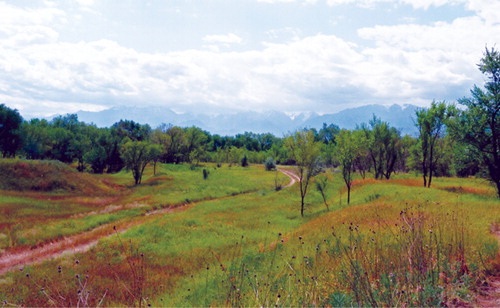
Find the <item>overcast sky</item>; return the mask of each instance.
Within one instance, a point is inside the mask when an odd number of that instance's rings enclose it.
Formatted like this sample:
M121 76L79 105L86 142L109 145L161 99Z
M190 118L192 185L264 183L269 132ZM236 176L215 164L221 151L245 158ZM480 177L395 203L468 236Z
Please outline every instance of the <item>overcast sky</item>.
M0 102L17 109L25 116L42 116L75 112L79 110L97 111L115 106L167 106L178 112L221 112L243 110L281 110L292 113L306 111L333 113L346 108L369 104L414 104L427 107L433 99L453 101L468 94L473 84L483 85L484 80L476 66L486 47L500 47L500 15L500 0L360 0L156 0L72 0L56 1L16 0L0 2Z

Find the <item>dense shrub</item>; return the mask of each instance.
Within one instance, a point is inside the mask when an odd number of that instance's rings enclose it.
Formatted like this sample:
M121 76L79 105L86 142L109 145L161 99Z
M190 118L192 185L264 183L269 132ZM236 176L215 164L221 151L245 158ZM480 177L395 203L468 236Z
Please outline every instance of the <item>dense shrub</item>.
M276 164L273 158L269 157L270 158L267 158L264 164L266 171L276 170Z

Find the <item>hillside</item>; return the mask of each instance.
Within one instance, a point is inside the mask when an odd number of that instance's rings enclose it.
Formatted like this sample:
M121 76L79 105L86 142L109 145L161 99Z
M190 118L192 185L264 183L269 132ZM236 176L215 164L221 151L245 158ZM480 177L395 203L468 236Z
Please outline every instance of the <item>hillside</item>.
M0 190L30 191L57 192L86 193L97 193L109 190L107 186L100 181L96 180L94 176L86 173L79 173L73 168L59 161L40 161L24 160L2 159L0 162Z

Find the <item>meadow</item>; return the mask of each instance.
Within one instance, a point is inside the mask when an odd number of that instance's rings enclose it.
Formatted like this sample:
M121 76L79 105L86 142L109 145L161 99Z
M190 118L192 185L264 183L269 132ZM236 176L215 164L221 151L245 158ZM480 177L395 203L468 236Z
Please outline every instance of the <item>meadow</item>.
M29 247L38 247L65 237L83 234L104 225L117 231L102 235L97 244L81 254L66 253L39 264L22 265L0 277L0 299L7 305L40 306L389 306L423 306L456 305L473 302L476 290L485 276L499 270L498 241L490 232L491 226L500 225L500 205L493 187L485 180L473 178L435 178L432 188L424 188L418 175L399 174L390 180L356 179L353 186L350 205L346 204L346 194L340 174L328 170L327 210L319 193L312 188L307 196L305 217L301 218L298 185L276 190L276 186L288 183L289 178L277 171L267 171L259 164L247 168L225 165L219 167L209 164L199 166L158 164L156 176L148 166L142 185L133 186L131 174L124 171L113 175L84 175L89 179L79 178L77 173L51 162L54 178L70 173L69 186L35 190L27 184L0 183L1 236L0 245L3 254ZM37 171L28 172L22 167L25 177L36 177ZM14 167L24 162L9 161ZM202 169L210 172L204 180Z

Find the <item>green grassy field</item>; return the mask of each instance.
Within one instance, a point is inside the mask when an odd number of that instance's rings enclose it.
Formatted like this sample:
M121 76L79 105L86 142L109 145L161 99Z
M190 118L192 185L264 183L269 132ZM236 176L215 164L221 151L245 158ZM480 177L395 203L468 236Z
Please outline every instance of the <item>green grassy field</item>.
M114 175L91 176L87 174L81 174L60 162L36 162L28 164L21 161L4 160L3 163L9 166L4 173L10 173L14 170L30 170L23 175L15 172L15 177L26 177L22 184L13 184L12 176L1 177L0 184L4 189L0 191L0 227L0 249L10 248L25 245L31 246L90 230L103 224L115 222L121 219L140 216L154 209L173 207L183 204L271 188L274 180L274 175L264 173L265 177L258 177L262 173L260 168L243 168L239 167L225 168L223 172L212 166L205 166L211 171L208 180L203 180L201 167L192 169L189 165L161 165L155 177L149 168L145 175L145 184L133 188L132 176L124 171ZM42 178L49 183L58 182L63 183L56 188L44 192L29 190L33 186L51 186L40 180ZM34 179L34 184L28 179ZM20 164L22 168L15 168Z
M11 213L3 218L2 224L12 224L8 232L2 228L1 244L4 249L56 239L62 235L77 234L100 225L134 219L140 222L126 231L102 239L89 251L75 255L67 254L60 258L9 273L0 278L0 299L16 305L40 306L57 305L125 306L150 304L154 306L358 306L422 306L470 302L473 298L473 290L485 271L493 269L499 244L489 231L492 224L500 224L500 204L492 187L481 179L437 178L430 189L421 187L421 179L410 175L399 175L390 181L355 180L350 206L346 204L345 192L340 175L330 173L327 194L331 211L327 211L320 194L312 189L308 195L305 218L300 217L300 197L297 185L275 192L275 180L285 184L289 180L281 173L264 171L262 165L248 168L209 165L193 169L186 165L160 165L155 177L148 168L142 186L132 187L132 176L125 172L110 176L94 177L112 188L94 195L78 196L78 192L44 192L26 196L11 190L1 191L0 210ZM184 211L146 216L147 211L185 205ZM99 214L111 203L117 205L137 205ZM202 177L203 167L211 172L207 180ZM18 223L31 218L36 224ZM108 202L96 202L100 198L108 198Z

